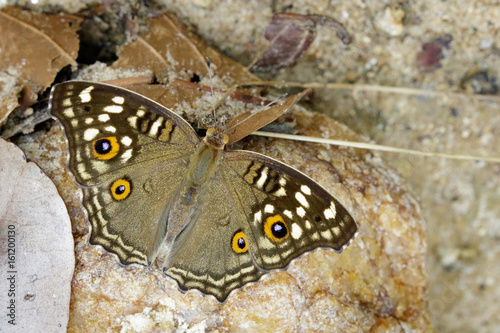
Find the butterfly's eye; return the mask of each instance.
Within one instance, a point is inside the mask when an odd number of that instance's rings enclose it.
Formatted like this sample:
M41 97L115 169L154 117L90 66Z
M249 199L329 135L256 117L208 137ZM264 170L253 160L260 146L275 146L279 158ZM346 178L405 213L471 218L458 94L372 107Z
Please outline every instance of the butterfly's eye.
M280 242L287 238L289 234L288 228L281 215L277 214L278 215L271 216L266 219L264 226L265 235L274 242Z
M233 236L232 241L232 248L234 252L239 253L246 253L248 250L248 246L245 234L244 235L243 231L239 231Z
M126 198L130 195L132 187L131 181L129 179L125 178L121 178L121 179L116 180L112 185L110 189L112 196L115 200L122 200Z
M94 158L95 157L100 160L108 160L114 157L118 154L120 146L118 142L116 137L106 137L93 141L92 146Z

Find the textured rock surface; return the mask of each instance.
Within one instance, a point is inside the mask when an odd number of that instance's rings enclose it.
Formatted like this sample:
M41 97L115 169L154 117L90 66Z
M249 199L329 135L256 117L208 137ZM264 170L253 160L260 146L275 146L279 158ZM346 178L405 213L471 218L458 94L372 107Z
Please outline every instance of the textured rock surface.
M115 256L107 253L101 248L87 245L88 227L81 214L73 210L77 262L73 285L69 332L98 331L167 331L176 329L183 331L221 330L267 332L313 331L346 332L372 331L379 332L407 330L423 331L430 330L430 321L426 307L427 278L424 267L425 249L425 224L415 200L402 189L398 177L386 168L380 160L369 153L365 154L318 144L309 144L253 137L236 144L240 148L251 149L279 159L307 173L334 194L353 215L359 226L359 235L341 255L329 250L319 250L293 261L287 270L270 273L258 282L233 293L224 305L219 305L214 298L203 296L195 290L184 294L178 291L175 282L165 277L155 268L121 267ZM49 133L51 140L38 136L33 143L22 145L25 151L35 151L31 156L54 177L61 180L64 164L49 166L49 160L63 161L54 154L66 155L60 131L55 128ZM299 134L350 139L355 137L352 132L327 117L304 111L296 111L286 117L297 121ZM70 206L79 196L71 182L67 181L59 187ZM44 156L36 156L36 149L45 150Z

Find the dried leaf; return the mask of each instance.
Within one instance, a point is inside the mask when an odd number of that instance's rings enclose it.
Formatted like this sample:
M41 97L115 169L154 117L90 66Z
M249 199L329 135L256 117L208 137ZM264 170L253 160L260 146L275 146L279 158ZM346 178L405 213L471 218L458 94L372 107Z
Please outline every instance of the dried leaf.
M450 49L450 44L454 38L451 35L447 34L442 37L436 38L432 42L426 43L422 45L422 50L418 54L416 60L416 64L419 70L430 73L441 67L440 61L444 58L443 49Z
M307 94L311 92L311 89L307 89L296 95L290 96L284 100L278 102L274 105L257 113L246 112L232 119L226 126L229 130L225 133L229 136L229 144L236 142L242 139L255 131L272 122L288 110L303 97Z
M342 24L334 19L329 17L318 15L302 15L294 14L280 13L274 15L270 24L266 30L265 34L265 38L272 42L257 60L254 64L250 66L253 71L274 71L294 64L299 57L306 51L314 40L316 32L316 26L319 25L330 27L336 30L337 35L344 44L349 44L352 40L348 32Z
M209 47L202 39L182 25L178 19L173 16L165 14L158 17L150 19L148 23L148 31L142 35L135 41L125 46L120 54L119 58L111 67L126 69L145 69L152 70L160 82L165 83L171 82L173 77L188 81L192 81L207 75L207 68L206 57L210 59L211 64L215 66L214 75L221 77L224 83L229 86L238 83L243 83L251 81L260 81L255 76L248 72L247 68Z
M70 221L65 205L51 180L43 174L35 163L26 163L24 155L20 149L0 138L0 241L1 246L0 288L3 292L3 315L0 324L0 332L65 332L68 321L72 278L74 267L74 248Z
M50 15L22 10L16 7L8 7L0 11L0 73L16 79L9 85L4 84L0 98L1 105L0 110L0 123L17 106L17 102L13 103L18 93L25 87L34 94L39 93L49 87L58 72L64 67L70 64L76 66L76 60L79 45L77 33L81 19L70 15ZM33 97L29 96L28 101Z
M206 109L207 115L211 115L210 109L214 102L211 96L211 87L199 84L181 80L174 80L170 85L152 85L142 84L129 86L125 87L145 96L174 111L181 111L182 115L187 117L191 122L197 119L190 114L188 108L195 110L209 105ZM238 114L243 113L247 115L261 106L271 102L260 98L238 92L233 92L229 94L228 99L237 101L244 102L245 106L239 107L237 110ZM228 91L221 89L213 88L214 92L224 94ZM209 101L207 104L199 101L204 99ZM220 114L219 107L216 114Z
M22 86L16 83L15 78L11 76L4 72L0 72L0 125L3 124L7 117L10 113L18 104L18 94L22 91ZM1 51L0 56L1 58Z

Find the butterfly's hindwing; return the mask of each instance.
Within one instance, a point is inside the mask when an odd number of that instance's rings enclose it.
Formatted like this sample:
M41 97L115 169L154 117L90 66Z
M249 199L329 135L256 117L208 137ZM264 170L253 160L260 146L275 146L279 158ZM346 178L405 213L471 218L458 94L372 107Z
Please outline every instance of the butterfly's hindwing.
M241 204L240 208L248 218L248 223L246 228L250 251L257 265L264 270L285 268L291 260L303 253L314 250L319 247L331 248L338 252L342 251L357 232L357 227L353 219L343 206L324 189L311 179L300 172L284 164L260 154L243 151L226 152L224 161L226 167L224 173L227 182L230 186L239 189L235 192Z
M98 186L83 189L84 198L83 203L88 213L88 218L92 227L90 242L96 245L100 245L110 252L117 254L123 264L137 263L149 265L154 258L165 236L167 226L165 213L172 199L176 194L183 178L186 166L182 160L178 160L144 167L131 171L124 176ZM118 192L120 186L123 186L123 190Z
M199 208L199 214L192 224L192 228L180 236L173 247L170 260L166 265L165 270L167 274L177 281L182 290L194 288L215 296L221 302L225 300L231 291L260 278L264 273L254 263L248 247L248 242L245 236L246 217L241 210L235 209L238 204L235 200L234 193L225 183L222 174L218 173L212 181L208 184Z

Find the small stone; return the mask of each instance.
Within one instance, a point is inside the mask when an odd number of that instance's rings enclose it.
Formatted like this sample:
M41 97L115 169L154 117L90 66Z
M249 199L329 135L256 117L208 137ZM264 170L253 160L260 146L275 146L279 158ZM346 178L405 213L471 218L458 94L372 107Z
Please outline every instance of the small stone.
M445 36L437 38L431 42L424 44L419 54L417 55L416 64L419 69L424 72L432 72L437 69L441 67L440 61L444 58L443 50L444 48L448 49L450 46L450 44L453 39L451 35L445 35Z
M375 26L379 29L385 32L391 36L399 36L403 33L404 29L403 20L405 13L402 8L397 8L387 7L384 12L376 16L375 21Z
M496 78L493 74L487 71L480 71L467 75L462 79L461 86L464 91L471 94L478 94L485 95L494 94L498 93L499 89Z

